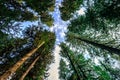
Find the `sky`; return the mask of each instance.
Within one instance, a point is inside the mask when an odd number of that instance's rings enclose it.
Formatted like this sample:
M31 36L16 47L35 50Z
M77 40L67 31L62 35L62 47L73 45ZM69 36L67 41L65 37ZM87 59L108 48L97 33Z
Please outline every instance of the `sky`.
M59 68L60 57L59 53L61 49L57 44L55 47L54 53L55 59L54 58L55 62L50 65L50 68L48 72L50 73L50 76L45 80L59 80L59 72L58 74L59 70L58 68Z
M56 36L56 44L59 44L65 40L64 38L65 36L65 32L67 31L67 27L68 21L63 21L60 16L59 6L61 5L61 0L56 0L55 8L53 14L52 12L53 19L54 17L54 22L52 28L51 26L50 31L55 32Z
M69 23L69 19L68 21L63 21L60 16L61 13L60 12L59 8L61 5L62 0L56 0L55 8L53 13L52 14L52 15L54 19L54 24L50 29L50 31L55 32L56 36L56 42L57 46L56 44L54 52L55 62L54 63L50 65L50 70L48 71L50 74L50 75L47 80L59 80L59 72L58 74L59 70L58 68L59 68L60 57L59 52L60 54L60 47L58 46L60 43L65 41L65 34L67 31L67 27ZM81 9L77 11L78 15L83 15L84 14L84 10L82 9Z
M61 0L56 0L55 8L53 13L52 14L52 15L54 19L54 27L53 25L50 29L50 31L55 32L56 36L56 43L54 53L54 55L55 59L54 57L55 62L50 65L50 68L48 72L50 73L50 77L49 75L48 79L45 80L59 80L59 68L58 70L59 66L60 58L59 52L60 54L60 49L59 45L60 43L65 41L65 32L67 32L67 26L68 22L63 21L60 16L59 6L61 5Z

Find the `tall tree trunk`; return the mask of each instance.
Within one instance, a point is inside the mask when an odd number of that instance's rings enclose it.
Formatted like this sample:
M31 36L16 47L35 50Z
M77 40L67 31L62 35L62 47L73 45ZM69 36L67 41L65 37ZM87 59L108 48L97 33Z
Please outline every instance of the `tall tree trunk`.
M21 65L30 57L45 43L44 40L42 43L38 45L38 47L32 50L22 58L14 65L12 66L14 67L12 67L8 70L1 76L0 75L0 80L6 80L10 77L16 72L18 68L20 68Z
M87 80L87 77L83 70L82 70L80 65L77 60L76 62L75 60L75 63L80 71L81 75L83 79L83 80Z
M40 57L41 56L38 56L29 67L19 80L24 80L25 77L33 67Z
M67 53L67 55L72 66L76 74L77 74L78 80L82 80L81 79L77 70L74 64L74 63L69 55L69 53Z
M106 45L92 40L86 38L86 39L82 37L80 37L80 36L73 33L68 33L68 36L72 37L76 39L80 40L93 45L96 46L97 46L103 49L107 50L111 52L113 52L118 55L120 55L120 52L119 54L120 50L120 49L115 48L112 46Z
M77 65L79 69L82 74L83 78L83 80L87 80L87 77L83 70L82 71L81 67L77 62Z
M69 60L71 65L72 65L73 71L74 69L76 76L77 74L77 80L81 80L81 79L77 70L72 59L71 58L67 50L66 52L66 56L67 56Z

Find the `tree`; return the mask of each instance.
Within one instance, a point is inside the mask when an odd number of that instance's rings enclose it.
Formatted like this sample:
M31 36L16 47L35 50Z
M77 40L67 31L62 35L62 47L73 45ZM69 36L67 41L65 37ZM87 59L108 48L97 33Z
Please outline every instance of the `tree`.
M66 50L63 50L67 52L64 52L67 54L63 54L68 57L70 63L77 76L77 78L75 79L80 80L81 79L77 70L72 59L69 54L70 51L67 49L67 47L61 45L61 47L64 47L62 48ZM67 51L67 50L68 50L69 51Z
M65 60L63 65L62 63L60 66L60 72L58 72L62 74L59 75L61 76L60 79L62 80L65 76L66 80L72 79L77 80L81 80L96 79L103 79L101 80L111 79L111 75L113 75L112 73L110 76L108 69L107 71L103 65L97 65L93 62L92 61L91 59L85 59L84 54L83 54L80 52L73 51L68 48L72 47L69 45L69 47L64 44L63 45L62 43L61 48L62 46L61 55L63 59L66 58L66 61ZM73 65L74 65L77 70L78 74L80 77L80 79L78 79L76 73L77 75L76 71L74 71ZM69 65L65 66L66 62L67 61L69 62ZM72 64L73 63L72 65L70 61L72 60ZM69 53L69 58L68 57L67 53L68 55ZM62 73L65 73L63 77L63 74ZM70 59L71 57L71 60L68 60ZM68 70L69 72L69 73L67 72ZM76 48L75 46L74 48ZM68 50L68 54L67 52ZM113 69L112 67L111 69Z
M49 25L47 26L51 26L53 24L53 20L50 14L50 12L54 10L54 5L55 1L53 0L40 1L38 0L33 1L27 0L20 0L16 1L14 0L11 0L7 1L0 1L0 5L1 9L0 14L0 25L1 23L0 31L0 35L3 37L0 37L0 58L1 62L0 67L0 75L1 75L0 79L3 79L5 76L5 79L9 77L11 74L15 73L17 74L12 77L14 79L19 79L22 74L24 71L24 69L26 69L30 70L29 67L30 64L35 63L35 68L33 68L33 71L29 71L31 72L25 77L27 78L31 78L30 73L35 73L32 78L34 79L34 78L38 79L39 75L41 77L46 76L46 72L45 70L49 63L50 65L51 61L52 63L53 55L51 54L54 47L55 38L55 34L42 29L40 27L34 26L33 25L27 29L27 27L23 32L23 36L21 37L16 37L16 35L20 35L21 34L17 32L22 32L21 27L24 27L22 26L20 26L21 23L27 21L42 21L41 24L43 23ZM43 46L39 50L38 47L40 42L45 42ZM38 60L38 62L33 62L38 55L41 56ZM32 52L28 53L31 49ZM44 57L47 60L43 60ZM20 69L22 73L18 73L20 72ZM42 25L37 24L40 26ZM4 73L6 74L3 74Z
M59 76L60 80L67 80L68 78L67 72L68 74L69 72L69 71L67 67L68 66L62 58L60 61L59 74L61 75Z
M78 35L73 33L70 33L69 32L68 37L78 39L78 40L86 42L86 43L91 44L95 46L97 46L103 49L107 49L106 50L114 52L118 55L120 55L119 53L120 49L118 48L114 48L114 46L108 45L105 43L101 43L93 40L93 41L89 39L82 37L81 37Z
M1 24L0 31L0 35L5 38L1 39L0 40L1 42L0 47L2 46L2 48L0 48L0 51L2 50L3 51L5 46L6 48L9 45L7 43L10 43L9 46L10 45L13 45L11 48L12 50L13 48L14 44L12 44L10 42L14 40L16 39L11 39L11 37L15 38L17 34L18 35L22 35L19 33L22 32L21 27L24 27L22 26L19 25L23 22L30 21L38 21L39 19L44 23L50 26L53 24L53 20L50 14L48 13L51 11L53 11L54 7L55 0L54 2L54 0L50 1L51 0L42 1L34 0L36 1L22 0L17 0L19 1L12 0L8 0L4 1L0 1L0 5L1 9L0 14L0 26ZM2 41L6 40L5 41L5 42ZM23 26L25 27L27 26ZM14 33L16 34L13 34Z
M48 17L41 14L44 14L49 15L49 11L52 11L52 9L54 6L54 2L55 2L54 0L50 1L46 0L47 1L40 1L36 0L34 1L24 0L20 1L10 0L8 1L0 1L1 10L0 13L1 17L0 15L0 21L3 27L5 27L5 25L7 25L12 21L31 21L38 20L39 16L43 16L46 18ZM45 20L43 19L42 19L43 21Z
M39 32L39 29L37 30L35 28L29 29L27 29L33 31L35 34L36 31L36 34L32 36L30 36L32 34L29 34L30 37L28 37L30 38L28 39L33 38L33 41L30 42L33 44L33 48L38 45L38 43L41 39L41 41L45 41L45 44L40 48L42 49L38 49L36 53L25 63L27 64L23 64L21 69L16 73L18 74L14 76L13 79L20 78L26 70L32 63L30 63L34 61L32 60L36 60L34 59L38 57L36 56L40 56L40 57L34 66L29 72L26 76L25 79L40 79L45 77L43 76L47 76L46 68L47 68L49 64L53 61L53 56L52 52L54 48L55 38L55 34L53 33L51 33L45 30L40 30ZM35 32L34 31L35 29Z
M105 8L105 4L106 6L113 5L114 3L114 6L112 6L112 10L116 5L116 9L120 7L117 7L118 4L117 1L113 1L109 2L111 1L106 2L103 0L94 0L92 1L88 0L84 3L87 7L86 8L85 15L77 16L77 18L72 20L71 21L71 22L68 28L69 29L68 33L75 33L75 35L81 36L81 39L87 40L91 40L92 42L96 42L102 44L115 48L119 49L119 43L116 42L120 42L119 41L120 36L119 38L118 35L120 35L116 32L119 32L119 17L110 18L104 17L101 15L100 11L108 13L112 14L112 15L108 17L112 17L113 14L108 11L109 12L107 12L107 8ZM108 5L106 5L107 3ZM105 11L102 11L103 10ZM119 14L119 11L118 12ZM117 13L116 14L117 16Z
M24 80L25 77L29 72L35 64L40 57L39 55L32 63L26 71L22 76L20 79L20 80Z
M61 45L62 50L61 52L63 57L69 62L69 68L64 66L66 65L65 63L63 67L63 60L61 64L62 65L60 69L63 70L59 76L62 76L59 78L64 79L61 77L65 77L66 79L66 76L68 80L71 79L77 80L78 76L80 76L80 79L100 79L104 80L109 79L119 79L118 75L116 73L117 72L114 65L110 65L113 64L115 64L111 61L116 60L115 63L117 63L116 61L120 62L119 61L120 57L119 56L119 49L120 51L119 45L119 41L120 37L118 37L117 30L118 32L120 31L119 28L119 5L118 7L119 2L118 0L114 1L110 0L103 1L105 0L86 0L82 3L85 8L86 8L85 13L84 15L76 15L76 18L73 18L73 20L71 20L71 22L68 27L69 31L68 29L66 43ZM65 2L64 0L63 4L63 8L62 6L60 9L62 13L62 19L67 20L68 20L71 18L71 14L76 11L73 8L72 10L74 11L69 11L71 6L68 7L69 3L68 5L69 2L64 3ZM85 63L86 63L89 58L89 61L86 66ZM65 76L63 76L63 74L62 73L66 73ZM101 58L104 60L98 59L96 58ZM111 66L109 70L108 68L109 68L108 65ZM69 69L69 73L67 75L67 72ZM100 61L104 63L105 64L100 63ZM117 75L116 78L113 76ZM114 73L111 73L112 70ZM65 7L64 5L66 4L67 4ZM88 57L86 60L86 56ZM84 64L84 68L83 66L82 64ZM106 14L111 13L108 15ZM113 10L113 12L110 11ZM79 59L83 58L82 59L82 60ZM79 56L81 55L82 57Z
M75 1L71 0L64 0L62 3L62 7L60 7L61 14L61 18L64 20L68 20L72 17L74 12L79 9L80 5L82 4L83 0L73 0Z
M119 11L120 7L118 6L120 2L117 0L116 1L110 0L105 1L103 0L94 0L95 3L94 4L95 7L97 7L97 12L99 12L101 17L105 17L104 18L112 20L115 19L119 20L120 16L120 14L119 16L120 10ZM111 13L111 11L112 11L112 12ZM110 14L107 14L108 13Z
M25 68L26 70L29 66L29 64L33 64L30 62L34 62L33 61L38 55L41 56L38 63L35 63L41 65L40 67L37 65L34 66L38 67L33 69L36 70L36 74L33 74L37 76L36 77L45 74L46 73L43 73L39 75L38 76L38 71L42 72L41 71L40 68L45 68L41 70L45 71L45 69L47 66L47 65L51 63L53 57L51 53L52 53L53 45L54 47L55 38L55 34L53 33L51 33L45 30L39 29L38 28L38 27L33 26L33 27L26 29L24 33L25 37L24 35L24 40L25 38L28 42L23 45L22 46L22 50L19 46L18 49L16 52L18 51L22 51L16 56L14 57L16 58L11 58L11 60L13 60L15 65L12 68L9 64L7 67L8 69L9 65L11 67L9 71L8 72L16 73L13 78L17 79L21 77L19 76L22 76L21 72L20 74L19 71L20 69L22 72L23 73ZM43 42L41 41L45 42L43 43L44 45L40 48L42 49L38 49L39 43ZM32 50L32 52L28 53L28 51L29 51ZM43 58L46 58L46 60L43 60ZM1 76L1 78L5 76L3 74L3 76ZM26 67L21 67L24 66L25 66L26 64ZM6 63L2 64L2 65L6 65L4 64ZM8 53L9 54L12 54L10 53L12 52ZM14 59L19 58L16 60ZM11 63L10 61L7 62ZM8 56L12 57L10 55ZM15 70L19 69L18 70L18 71ZM8 73L4 74L6 75ZM18 62L16 61L19 60ZM15 66L18 65L17 67ZM34 72L33 70L32 72ZM7 76L6 78L8 78ZM26 54L27 53L29 54Z
M38 49L46 42L42 42L38 47L32 50L26 55L22 58L20 59L22 60L20 60L11 68L7 71L5 71L7 72L3 74L0 78L1 80L5 80L11 75L16 72L17 69L30 57L38 50L36 49Z
M82 67L82 69L84 73L87 77L89 80L89 78L94 79L92 78L97 79L96 75L93 75L95 74L99 75L99 80L100 78L104 80L107 78L110 79L117 79L115 78L119 79L119 77L112 77L116 75L116 76L120 76L116 74L117 70L115 69L113 64L116 63L114 64L118 63L116 61L120 62L119 61L120 57L119 56L119 50L115 52L115 51L110 48L106 49L108 47L106 46L105 45L103 49L103 46L99 46L98 48L99 43L97 46L96 43L93 41L92 43L88 41L92 41L90 39L86 40L83 39L85 38L80 39L80 37L74 34L72 35L68 35L67 38L66 43L65 45L70 48L67 49L70 49L73 53L74 54L70 56L74 58L72 58L74 62L76 62L75 66L76 64L77 66L78 64L77 70L81 69L81 65L80 67L79 65L84 64L86 63L81 61L80 62L77 60L82 59L79 55L80 55L80 54L84 56L83 58L86 60L90 60L91 61L86 61L88 66L86 68L86 65L84 65L84 70ZM105 64L103 65L102 65L99 61L103 62ZM96 58L98 60L97 63L95 62ZM108 67L109 66L110 66L110 70L108 69L107 69ZM114 72L115 73L111 73L112 69ZM66 49L62 49L66 51L68 50ZM115 62L111 62L114 60L116 60ZM106 65L107 67L106 69L104 65ZM97 67L99 69L93 69ZM70 51L69 54L71 54ZM118 68L117 68L118 70L120 69ZM112 51L109 50L111 49ZM87 71L85 70L88 69ZM92 73L93 73L93 74L89 74ZM65 54L65 52L63 53ZM63 56L65 57L67 56ZM104 71L105 69L105 73ZM81 70L80 72L82 72ZM100 66L97 66L98 65ZM101 73L98 73L99 72Z

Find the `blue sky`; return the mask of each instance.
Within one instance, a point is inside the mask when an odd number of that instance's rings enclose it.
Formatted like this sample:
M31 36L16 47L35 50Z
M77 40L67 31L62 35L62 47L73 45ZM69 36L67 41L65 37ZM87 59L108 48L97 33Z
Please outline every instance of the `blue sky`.
M60 42L62 42L66 39L64 38L65 36L65 32L67 31L67 27L68 21L63 21L60 16L60 14L61 14L59 10L59 6L61 5L61 1L63 0L56 0L54 12L53 11L52 15L54 19L54 24L50 29L50 31L55 32L56 36L56 44L60 44Z

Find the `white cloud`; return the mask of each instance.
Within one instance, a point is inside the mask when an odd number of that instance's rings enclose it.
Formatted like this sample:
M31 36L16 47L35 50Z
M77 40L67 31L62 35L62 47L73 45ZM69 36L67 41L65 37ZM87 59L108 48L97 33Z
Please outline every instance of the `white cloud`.
M81 8L81 9L77 11L78 15L84 15L85 13L84 8Z

